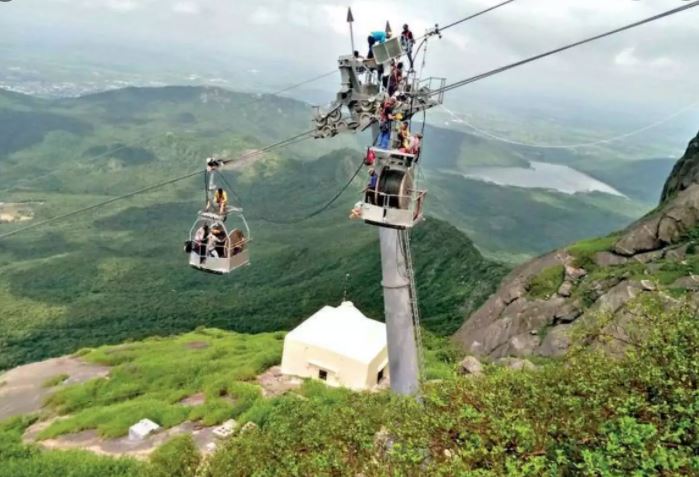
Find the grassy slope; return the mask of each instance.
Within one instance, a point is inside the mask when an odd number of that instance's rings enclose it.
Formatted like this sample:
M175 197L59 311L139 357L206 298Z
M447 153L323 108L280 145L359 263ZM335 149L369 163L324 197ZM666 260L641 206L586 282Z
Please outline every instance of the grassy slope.
M151 338L144 341L83 351L79 354L87 361L112 366L109 379L97 379L84 384L69 386L61 389L49 399L48 404L60 414L72 414L68 419L56 421L41 433L40 438L48 438L65 433L95 428L104 437L116 437L125 435L132 424L143 418L150 418L165 427L171 427L187 420L201 421L204 425L213 425L238 416L250 409L261 396L259 388L247 382L269 367L280 362L284 333L246 335L211 329L203 329L172 338ZM197 393L205 393L205 404L200 406L188 407L178 402Z
M197 421L210 426L234 417L244 422L257 419L269 406L255 380L258 374L281 361L284 333L241 334L214 329L200 329L175 337L154 337L142 341L82 350L77 354L84 360L112 367L109 378L97 378L86 383L59 387L47 402L49 409L61 415L70 415L65 419L55 421L39 435L40 439L88 429L96 429L104 437L117 437L125 435L132 424L143 418L149 418L168 428L187 420ZM425 341L426 373L429 379L452 377L457 354L444 339L428 334ZM206 400L203 405L189 407L179 403L185 398L202 392ZM299 392L304 394L317 392L318 384L308 382Z
M204 474L210 477L297 475L477 475L481 476L596 475L693 475L699 472L699 441L696 370L699 365L699 334L694 313L687 307L666 308L662 303L649 301L638 303L639 326L626 338L631 344L626 355L614 360L596 351L575 350L561 362L549 362L531 373L487 366L484 377L462 377L453 372L453 356L427 354L442 361L441 380L427 385L421 402L384 393L354 393L340 389L327 389L322 383L309 382L297 393L267 400L257 399L241 419L254 421L260 428L236 435L217 451ZM225 341L226 347L216 355L240 353L240 336L211 330L178 337L88 351L86 358L116 364L113 384L103 380L66 388L56 402L73 403L77 421L125 390L132 380L131 399L140 391L156 394L159 399L175 399L184 374L202 385L197 366L207 367L206 358ZM0 475L33 477L44 475L105 476L147 476L157 469L125 459L106 459L82 452L39 451L19 441L27 420L17 419L0 424ZM212 347L193 351L185 371L180 371L154 353L175 357L191 339L213 342ZM165 459L158 457L157 475L168 475L183 464L175 455ZM580 330L584 340L597 340L606 323L603 318L591 328ZM252 356L266 338L246 337L247 349ZM187 453L187 463L199 461L191 449ZM147 376L157 376L158 388L148 383ZM96 390L85 400L87 390ZM224 386L231 386L232 375ZM125 420L125 408L119 410Z

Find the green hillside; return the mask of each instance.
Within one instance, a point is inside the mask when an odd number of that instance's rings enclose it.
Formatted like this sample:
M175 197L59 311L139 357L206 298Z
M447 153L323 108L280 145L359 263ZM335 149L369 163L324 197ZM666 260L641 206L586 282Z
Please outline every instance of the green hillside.
M227 177L242 199L253 231L252 266L226 277L205 275L189 268L181 248L202 201L201 177L59 223L4 240L0 249L0 368L74 351L78 348L149 336L176 333L206 326L253 333L289 329L325 304L339 302L345 293L367 314L380 318L383 313L377 229L346 220L362 186L360 179L327 213L295 225L274 225L299 217L325 203L351 177L362 155L347 148L309 157L301 148L282 151ZM201 103L205 90L193 88L168 88L161 90L125 90L55 103L53 107L91 126L81 133L52 129L36 144L4 157L1 186L11 184L24 173L24 180L5 192L10 201L28 203L39 221L200 167L208 153L228 151L229 156L281 137L308 112L295 102L279 99L250 104L250 97L214 91L225 97ZM414 231L414 254L424 326L439 334L449 334L492 292L506 268L482 258L467 237L446 223L430 219ZM182 133L167 130L164 123L189 111L197 120ZM246 105L257 118L243 121L236 116ZM276 116L266 131L260 125L264 116ZM0 231L8 231L21 224L0 224ZM49 174L33 181L29 173Z
M366 137L343 136L325 141L306 141L269 155L249 169L226 174L242 200L254 231L253 266L230 277L207 277L188 269L180 249L202 200L201 178L194 179L0 242L0 302L2 306L0 368L88 346L130 338L185 331L201 325L248 332L288 329L322 304L340 301L348 274L348 296L373 316L382 316L376 229L345 220L364 180L358 178L348 192L323 215L296 225L275 225L304 215L331 198L356 169ZM239 94L215 88L167 87L163 88L129 88L72 99L44 100L3 92L0 113L7 127L0 129L0 201L34 214L37 221L201 168L204 157L216 153L231 157L308 129L309 106L289 99ZM589 236L616 230L646 210L641 204L602 194L565 195L547 191L497 186L441 173L440 169L459 170L475 160L502 165L520 164L525 155L455 131L430 127L425 144L425 184L428 189L428 215L447 220L474 240L476 246L491 256L515 260ZM416 267L425 326L436 333L449 334L491 293L505 269L483 259L470 241L454 227L430 218L414 232ZM0 224L1 233L24 223Z
M531 255L534 251L541 252L578 240L582 237L608 233L618 229L620 225L627 224L647 211L647 207L627 199L600 193L569 195L547 191L514 187L502 187L463 177L459 175L427 171L426 181L434 192L430 196L431 212L464 230L478 244L489 244L484 250L496 254L512 254ZM456 211L451 207L456 203L464 205Z
M186 87L129 88L72 99L47 101L9 93L2 96L0 114L10 126L0 132L0 191L3 200L23 200L13 194L24 190L93 193L124 191L127 185L136 186L145 185L171 171L191 170L201 163L202 154L238 151L242 148L263 145L301 132L310 126L310 107L306 104L283 98L241 94L214 88ZM623 226L652 207L647 198L659 192L656 168L640 168L603 158L593 161L564 151L542 155L537 151L485 140L471 134L433 126L428 123L425 140L425 186L430 192L432 212L446 219L473 238L477 247L491 255L528 256L592 235L603 234ZM602 194L591 201L587 194L572 196L550 191L512 188L464 179L442 171L463 172L474 166L525 166L530 159L561 163L575 160L574 165L628 193L632 201ZM289 148L283 157L306 161L312 161L335 150L347 147L361 151L371 139L366 133L357 137L343 135L329 140L303 142ZM559 230L542 232L537 223L541 217L555 218ZM121 174L129 166L146 166L147 161L151 167L146 167ZM518 206L510 207L514 199Z

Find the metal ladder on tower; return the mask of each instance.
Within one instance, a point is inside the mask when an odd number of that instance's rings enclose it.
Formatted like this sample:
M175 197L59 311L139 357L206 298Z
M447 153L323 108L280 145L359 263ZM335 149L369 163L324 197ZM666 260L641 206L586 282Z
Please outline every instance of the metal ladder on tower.
M420 324L420 317L417 294L411 250L410 237L410 231L407 229L402 229L400 234L406 267L410 288L411 305L416 346L418 355L418 362L420 382L423 382L425 377L424 352L423 347L422 332Z

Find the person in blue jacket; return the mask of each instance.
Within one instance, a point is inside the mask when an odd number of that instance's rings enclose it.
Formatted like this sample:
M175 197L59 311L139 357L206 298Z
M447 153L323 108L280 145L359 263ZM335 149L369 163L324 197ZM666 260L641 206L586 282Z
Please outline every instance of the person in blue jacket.
M367 39L369 47L369 51L367 55L367 59L370 59L374 57L372 47L377 43L383 44L390 36L386 32L382 31L377 31L375 32L371 32Z
M366 190L365 197L365 202L372 204L376 204L375 196L378 180L378 176L375 169L371 168L369 172L369 182Z
M366 58L369 59L374 59L373 46L377 43L381 44L385 43L388 38L389 40L392 34L382 31L374 31L376 32L371 32L367 39L369 47L369 51ZM384 73L384 68L382 64L378 64L376 67L378 74L379 85L381 85L382 80Z

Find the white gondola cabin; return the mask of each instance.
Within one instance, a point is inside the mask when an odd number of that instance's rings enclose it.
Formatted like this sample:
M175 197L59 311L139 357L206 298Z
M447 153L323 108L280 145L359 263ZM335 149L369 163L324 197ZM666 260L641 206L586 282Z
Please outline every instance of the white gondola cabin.
M189 257L189 265L199 270L217 274L226 274L249 263L249 257L248 246L251 239L249 227L243 213L242 208L231 206L228 202L228 194L217 183L216 179L225 163L213 158L208 158L206 165L206 196L207 200L206 209L198 213L197 219L190 230L189 237L185 244L185 251ZM221 181L226 182L224 177L220 176Z
M363 200L359 208L359 218L370 224L401 229L411 228L423 218L423 205L426 192L417 188L416 179L416 163L418 159L414 154L405 153L394 150L386 150L373 147L370 149L376 157L374 168L378 176L375 188L367 188L364 193Z
M249 229L240 209L232 209L228 215L229 219L235 218L241 220L240 227L233 227L230 223L226 225L227 220L219 214L206 212L200 212L197 219L191 229L187 249L190 266L199 270L217 274L226 274L249 263L249 257L248 246L250 239Z

